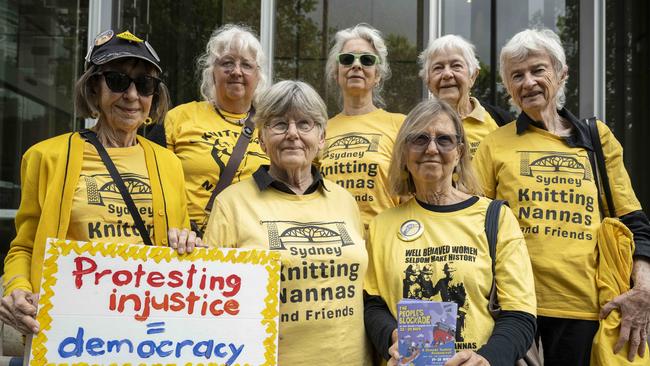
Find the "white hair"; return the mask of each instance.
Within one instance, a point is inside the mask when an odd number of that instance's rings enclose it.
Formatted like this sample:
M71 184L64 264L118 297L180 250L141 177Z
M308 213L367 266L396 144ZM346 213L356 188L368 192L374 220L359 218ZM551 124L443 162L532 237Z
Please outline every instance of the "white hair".
M437 52L442 51L448 52L455 51L459 51L468 67L470 77L474 75L480 68L480 65L475 53L475 49L474 45L462 37L457 35L450 34L430 41L426 49L418 57L421 68L419 75L428 86L429 80L429 71L431 68L432 59Z
M231 51L236 51L239 53L247 52L255 57L255 61L259 67L259 81L255 93L256 96L260 91L265 89L267 82L266 58L261 45L259 41L249 28L245 26L231 24L227 24L219 28L215 29L207 43L205 53L199 57L197 64L201 77L200 92L205 101L216 102L216 97L215 84L213 76L213 72L216 61L225 54Z
M555 100L556 108L560 109L564 106L566 97L565 93L566 83L566 78L562 80L561 76L566 67L566 56L560 39L556 33L549 29L527 29L518 33L511 38L502 49L500 55L500 66L499 70L501 78L507 89L508 79L506 73L506 69L512 63L522 62L532 54L544 54L548 55L552 63L553 68L560 81L560 85L557 92ZM509 102L513 103L512 98Z
M338 65L337 57L347 42L354 39L362 39L368 42L375 50L379 58L379 62L376 66L378 71L379 81L373 90L373 102L376 106L381 107L385 106L384 100L381 96L381 92L383 88L384 82L390 78L391 72L387 58L388 52L384 39L382 37L381 32L368 24L364 23L360 23L353 27L338 31L335 36L335 42L330 50L326 66L326 77L332 87L337 85Z

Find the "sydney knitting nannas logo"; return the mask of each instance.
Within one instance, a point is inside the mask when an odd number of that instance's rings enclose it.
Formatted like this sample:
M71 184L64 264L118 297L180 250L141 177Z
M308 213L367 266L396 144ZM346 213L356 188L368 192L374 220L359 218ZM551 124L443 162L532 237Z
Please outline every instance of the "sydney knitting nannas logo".
M381 134L370 134L349 133L326 139L326 146L323 151L323 157L337 160L343 158L362 158L366 152L378 152L379 144L381 138Z

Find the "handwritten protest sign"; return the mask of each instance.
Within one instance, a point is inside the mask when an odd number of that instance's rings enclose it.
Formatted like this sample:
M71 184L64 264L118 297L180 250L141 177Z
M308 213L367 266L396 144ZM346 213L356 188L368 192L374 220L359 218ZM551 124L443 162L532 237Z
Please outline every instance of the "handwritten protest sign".
M68 364L145 365L277 365L278 301L280 263L278 253L256 250L220 249L199 249L188 255L179 256L170 248L133 245L90 243L50 239L47 244L37 318L42 330L33 338L29 365Z

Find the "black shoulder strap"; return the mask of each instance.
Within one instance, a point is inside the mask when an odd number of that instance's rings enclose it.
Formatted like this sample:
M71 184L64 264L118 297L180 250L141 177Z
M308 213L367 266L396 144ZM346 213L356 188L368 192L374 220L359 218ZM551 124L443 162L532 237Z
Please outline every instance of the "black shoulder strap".
M615 212L615 208L606 167L606 163L598 130L597 125L596 117L592 117L584 121L588 124L594 154L593 159L589 159L594 173L594 177L597 187L601 187L605 197L610 217L616 217Z
M495 278L496 272L496 251L499 220L500 211L502 206L507 204L507 202L503 200L495 200L491 201L487 209L485 223L485 230L488 242L490 257L491 257L492 281L489 297L488 309L493 316L496 316L500 310L496 290L496 282Z
M80 135L94 146L112 178L120 193L134 221L134 223L143 241L147 245L153 245L151 239L137 208L122 179L118 171L104 147L99 141L95 132L87 129L85 129L80 131Z
M205 209L207 213L211 212L216 196L220 193L232 183L234 176L242 161L255 129L253 118L255 114L255 109L251 107L249 114L244 123L244 125L226 166L221 172L216 186L212 192L211 196L207 203Z

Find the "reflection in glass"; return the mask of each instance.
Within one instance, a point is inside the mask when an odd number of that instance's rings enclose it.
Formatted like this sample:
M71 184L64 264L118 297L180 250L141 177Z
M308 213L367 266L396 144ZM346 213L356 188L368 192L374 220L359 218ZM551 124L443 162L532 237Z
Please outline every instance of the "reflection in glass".
M33 144L55 135L74 130L77 125L73 105L74 82L83 70L83 59L87 37L86 32L88 8L87 2L74 0L45 1L37 0L0 1L0 102L0 198L0 238L11 238L15 236L13 225L13 210L17 209L20 201L20 163L22 154ZM0 251L5 254L10 240L3 240Z
M196 74L196 60L205 50L206 44L212 32L217 28L228 23L244 24L252 28L253 32L259 36L260 12L260 0L253 0L116 0L114 4L114 11L117 15L116 29L121 30L127 29L135 34L148 40L156 50L162 61L163 79L170 91L173 106L201 99L199 91L200 76Z
M480 99L507 108L513 109L508 103L508 97L498 74L498 56L501 48L516 33L527 28L536 27L545 27L557 32L563 43L569 68L569 77L566 89L567 100L566 105L569 110L577 113L579 100L578 88L579 82L578 56L579 38L579 0L480 0L466 1L442 0L442 34L457 34L463 36L475 45L481 68L480 74L471 93ZM496 3L496 15L491 13L493 1Z
M340 108L336 86L328 85L325 76L325 67L327 56L335 34L338 30L353 26L361 22L365 22L382 31L388 47L388 57L393 77L386 82L383 93L387 111L406 113L419 101L423 98L421 84L418 74L417 56L422 49L423 21L422 1L405 2L369 0L357 1L326 0L322 1L290 0L276 0L274 46L274 79L300 79L311 84L327 102L329 115L334 115L340 112Z

